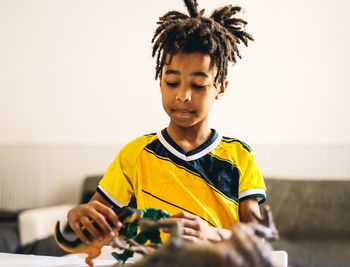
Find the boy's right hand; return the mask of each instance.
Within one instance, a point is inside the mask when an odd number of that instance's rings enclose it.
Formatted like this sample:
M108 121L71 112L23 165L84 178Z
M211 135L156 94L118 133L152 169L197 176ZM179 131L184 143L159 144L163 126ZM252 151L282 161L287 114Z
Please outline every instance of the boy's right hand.
M82 204L74 208L69 211L67 216L69 224L81 241L87 244L90 244L90 240L88 238L83 232L85 228L92 236L101 241L103 240L105 235L109 235L110 237L114 237L114 232L112 228L105 219L107 218L119 229L122 225L119 220L118 217L111 208L103 204L97 200L92 200L86 204ZM95 221L103 231L103 234L95 228L94 223Z

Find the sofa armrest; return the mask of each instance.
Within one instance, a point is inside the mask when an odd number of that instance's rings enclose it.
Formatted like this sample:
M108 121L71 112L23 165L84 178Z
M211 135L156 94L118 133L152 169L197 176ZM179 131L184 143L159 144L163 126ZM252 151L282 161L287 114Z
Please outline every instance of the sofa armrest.
M43 239L53 235L54 229L55 224L58 219L63 226L67 221L67 214L70 209L74 207L74 205L66 204L65 205L61 205L42 208L32 209L24 211L20 213L18 219L19 223L18 227L19 227L20 242L21 246L29 244L37 240Z
M286 251L271 251L271 258L274 265L272 266L281 267L287 267L288 265L288 255Z

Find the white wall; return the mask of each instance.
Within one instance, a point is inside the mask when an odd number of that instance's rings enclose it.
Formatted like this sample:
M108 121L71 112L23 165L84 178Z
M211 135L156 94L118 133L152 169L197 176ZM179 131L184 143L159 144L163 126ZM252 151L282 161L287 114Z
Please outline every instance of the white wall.
M31 143L83 143L114 144L167 125L167 119L161 107L159 90L154 78L154 61L151 57L151 38L155 29L157 18L170 9L183 9L182 0L166 1L158 0L142 1L30 0L1 0L0 8L0 143L6 144ZM242 3L246 11L244 17L249 21L248 30L257 38L244 53L243 58L229 73L230 86L226 96L213 110L213 125L226 134L259 144L350 144L350 128L348 123L350 91L350 51L350 15L350 2L345 0L325 1L312 0L306 1L219 1L201 0L200 5L209 11L228 2Z
M166 1L160 0L137 1L39 0L0 0L0 146L17 148L23 146L119 146L137 136L161 129L167 125L167 118L161 107L158 83L154 79L155 60L151 58L151 39L156 26L157 18L170 9L185 10L181 0ZM246 11L243 16L249 23L247 29L257 40L243 50L243 59L229 71L229 89L225 97L215 104L211 115L212 125L225 135L242 139L256 149L257 159L264 174L271 176L350 178L350 130L349 122L350 76L350 30L350 2L346 0L323 1L313 0L277 1L223 1L198 0L200 7L210 11L214 8L230 3L242 5ZM3 167L0 171L1 178L5 177ZM10 167L6 165L7 175Z

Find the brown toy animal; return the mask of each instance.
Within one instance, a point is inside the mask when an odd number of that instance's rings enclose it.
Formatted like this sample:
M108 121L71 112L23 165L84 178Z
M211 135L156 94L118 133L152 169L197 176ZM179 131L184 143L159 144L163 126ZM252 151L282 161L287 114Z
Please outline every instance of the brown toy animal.
M101 241L92 237L90 233L84 230L84 234L90 239L91 244L86 244L79 239L73 240L75 241L70 241L64 238L64 237L60 231L60 225L59 220L56 224L54 234L55 239L58 245L64 250L71 253L82 253L89 254L84 261L91 267L94 265L92 260L100 255L102 247L106 245L114 238L108 235L104 235L104 239ZM118 236L118 231L115 227L112 227L115 236Z

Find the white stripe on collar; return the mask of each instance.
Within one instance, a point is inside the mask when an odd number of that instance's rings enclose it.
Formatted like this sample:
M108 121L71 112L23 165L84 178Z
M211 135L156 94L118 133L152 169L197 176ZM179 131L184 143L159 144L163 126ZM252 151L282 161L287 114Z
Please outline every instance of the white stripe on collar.
M162 144L166 149L177 157L185 161L192 161L200 158L204 156L210 152L215 148L218 146L221 141L222 137L218 133L218 135L214 142L210 145L201 151L193 155L187 157L187 156L177 150L167 142L163 136L161 131L160 130L157 134L158 139L159 139Z

